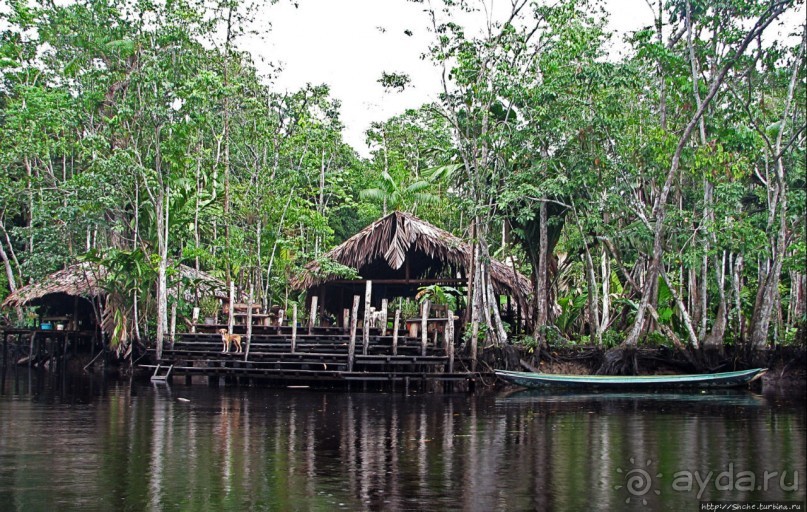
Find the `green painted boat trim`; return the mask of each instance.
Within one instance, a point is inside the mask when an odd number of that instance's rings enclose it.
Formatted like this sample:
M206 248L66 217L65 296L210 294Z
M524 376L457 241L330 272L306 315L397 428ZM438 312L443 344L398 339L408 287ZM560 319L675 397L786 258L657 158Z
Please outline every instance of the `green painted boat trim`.
M555 387L610 388L639 388L646 389L650 388L715 387L737 387L745 385L762 376L768 369L756 368L747 370L709 374L634 376L564 375L496 370L495 374L506 381L526 387L536 388Z

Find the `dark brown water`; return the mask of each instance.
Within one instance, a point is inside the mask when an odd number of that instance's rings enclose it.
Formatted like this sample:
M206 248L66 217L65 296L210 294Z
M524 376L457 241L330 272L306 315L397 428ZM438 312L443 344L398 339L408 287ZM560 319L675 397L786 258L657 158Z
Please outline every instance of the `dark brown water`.
M570 510L698 510L698 500L805 500L805 408L803 400L766 397L749 393L555 395L522 393L465 395L319 392L295 389L236 389L175 385L168 387L80 380L64 381L21 372L7 377L0 398L0 511L76 510L89 511L398 510Z

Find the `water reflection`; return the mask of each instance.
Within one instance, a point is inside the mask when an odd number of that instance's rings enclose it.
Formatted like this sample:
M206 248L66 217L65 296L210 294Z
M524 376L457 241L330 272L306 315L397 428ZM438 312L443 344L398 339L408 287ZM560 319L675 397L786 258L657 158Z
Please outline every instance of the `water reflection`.
M627 395L514 393L497 395L417 395L321 392L286 389L211 389L201 386L148 386L80 381L61 387L26 375L17 386L8 381L0 401L0 497L4 510L80 509L87 510L624 510L695 510L699 499L728 500L805 499L805 430L804 403L776 400L748 393ZM797 471L800 479L795 491L772 484L767 490L718 490L712 485L684 492L673 489L673 475L680 471L720 472L731 466L734 472ZM637 495L626 488L626 474L638 467L650 476L646 492Z

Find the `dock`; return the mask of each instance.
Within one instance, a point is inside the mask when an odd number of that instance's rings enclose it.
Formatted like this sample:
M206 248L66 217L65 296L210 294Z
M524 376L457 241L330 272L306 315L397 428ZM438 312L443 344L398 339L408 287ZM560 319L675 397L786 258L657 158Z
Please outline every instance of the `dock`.
M160 359L152 352L152 362L139 366L153 372L153 381L168 380L173 377L185 377L189 383L193 376L207 377L211 381L222 377L226 383L244 385L263 383L274 384L339 385L353 382L396 383L450 382L475 382L479 376L476 372L468 371L466 361L454 358L453 344L432 341L424 346L421 338L408 337L403 329L397 336L373 328L358 346L350 334L340 327L317 327L297 334L290 326L276 327L254 326L250 341L242 334L243 352L239 353L233 348L227 353L222 352L222 336L215 332L187 333L177 334L173 344L167 344ZM221 326L208 326L208 330L214 331Z

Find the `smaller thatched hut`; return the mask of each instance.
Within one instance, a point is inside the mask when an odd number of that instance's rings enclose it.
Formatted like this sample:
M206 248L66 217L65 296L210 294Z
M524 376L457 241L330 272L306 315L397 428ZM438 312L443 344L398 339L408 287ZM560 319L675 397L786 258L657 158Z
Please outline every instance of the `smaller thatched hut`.
M47 316L53 318L64 318L69 330L94 330L98 323L98 306L101 300L106 298L107 292L104 288L104 281L109 276L106 268L94 262L81 262L69 266L48 276L40 281L22 287L9 295L0 306L4 308L14 308L28 306L43 306ZM225 301L228 297L225 284L221 281L205 273L184 265L179 265L179 281L189 284L180 290L185 301L194 302L196 292L203 296L214 296ZM104 327L110 334L111 329L105 320ZM176 288L171 288L168 293L176 294Z
M379 307L382 298L414 297L420 287L436 284L457 287L466 287L473 263L473 247L454 235L408 213L396 211L376 221L340 245L325 254L323 258L354 269L359 273L360 279L345 279L328 271L321 259L310 262L298 278L291 283L296 290L307 290L309 298L317 295L319 304L328 312L340 319L340 312L351 305L353 295L363 295L366 281L371 280L373 284L372 306ZM489 264L491 282L496 293L511 298L523 322L529 318L531 286L530 280L502 262L492 260Z

